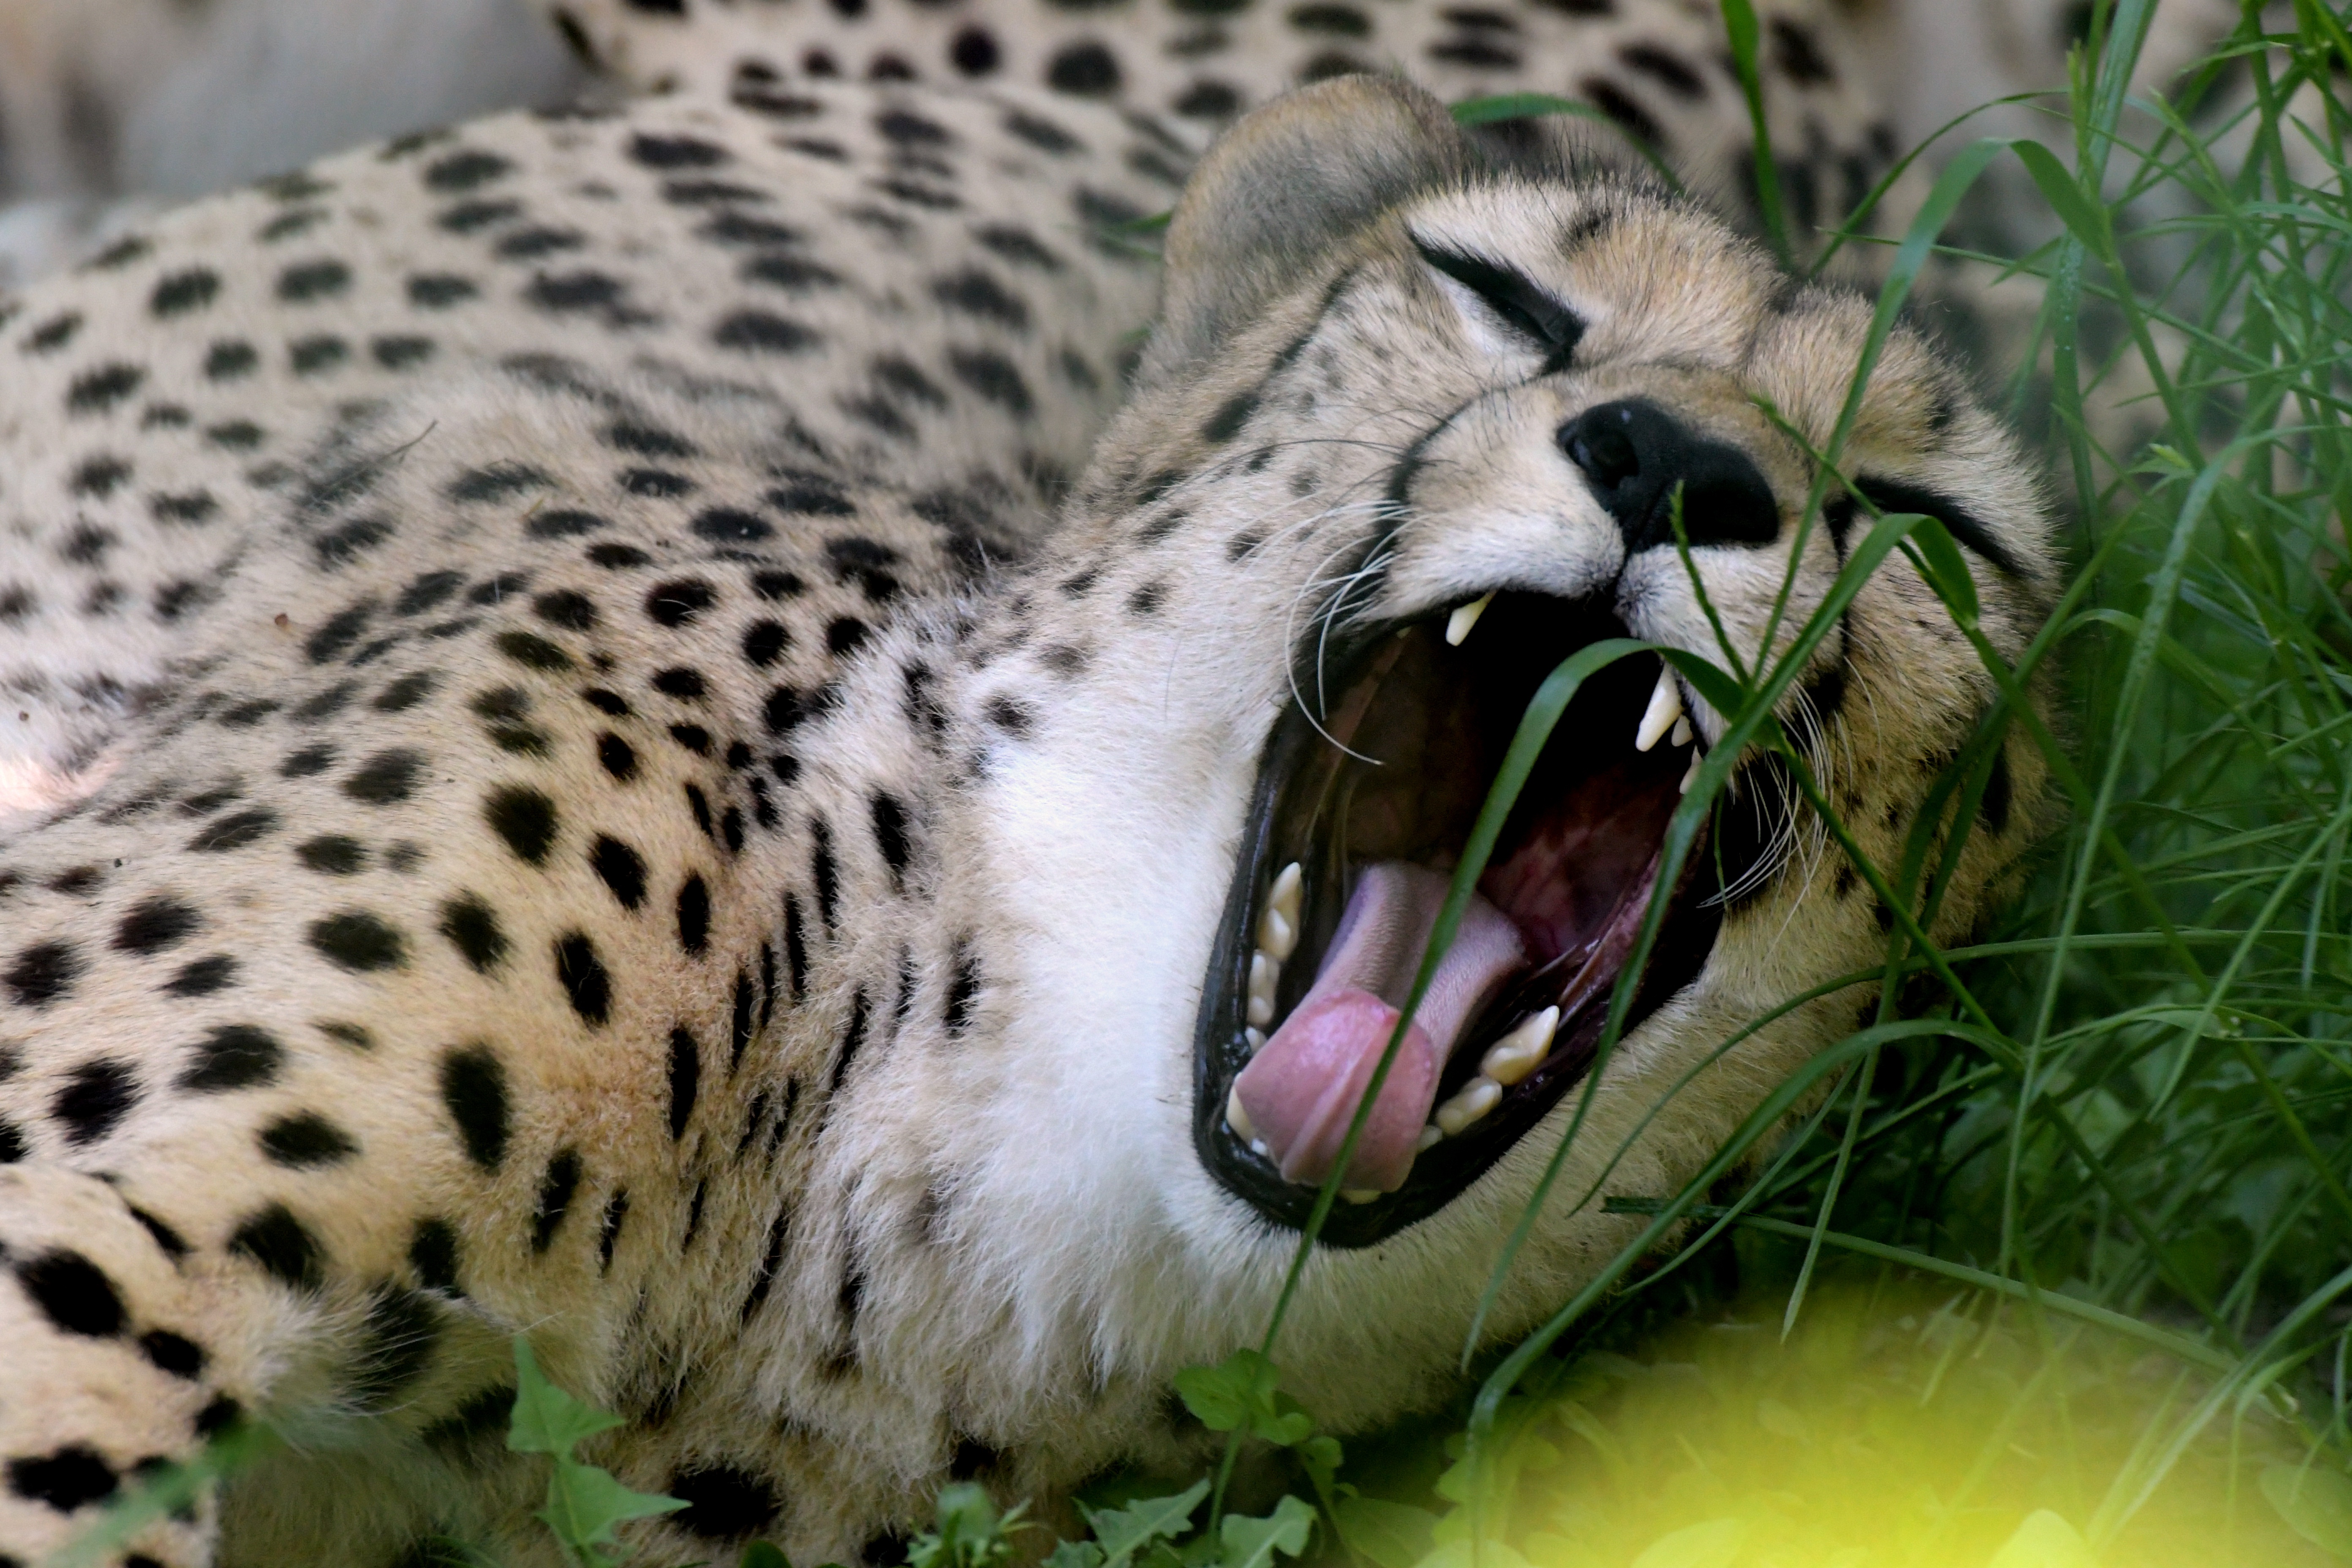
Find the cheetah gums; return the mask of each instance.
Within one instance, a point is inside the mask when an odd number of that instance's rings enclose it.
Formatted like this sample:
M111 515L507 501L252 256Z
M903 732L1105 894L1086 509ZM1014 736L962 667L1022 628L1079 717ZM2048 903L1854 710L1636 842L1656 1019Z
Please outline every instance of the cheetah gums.
M0 844L0 1557L38 1563L146 1471L246 1421L284 1436L283 1452L129 1542L125 1564L402 1560L424 1536L454 1532L517 1564L552 1563L531 1463L501 1447L519 1331L561 1383L629 1418L593 1452L625 1481L688 1502L637 1539L681 1561L761 1534L800 1561L884 1563L950 1477L1046 1510L1108 1466L1197 1466L1207 1435L1169 1413L1170 1375L1254 1338L1400 1003L1488 776L1536 680L1577 647L1617 635L1753 663L1814 608L1876 509L1934 514L1966 550L1990 647L2014 658L2054 585L2054 541L2032 470L1954 367L1908 329L1887 341L1820 519L1798 518L1871 321L1866 300L1792 281L1705 207L1538 137L1471 135L1416 87L1341 74L1249 112L1202 158L1152 117L1033 90L730 76L615 110L504 116L357 153L181 212L0 310L0 661L25 687L19 815ZM1685 879L1655 886L1660 833L1723 718L1644 653L1591 683L1542 758L1370 1120L1285 1331L1289 1387L1342 1432L1443 1398L1486 1275L1565 1125L1634 925L1662 898L1664 935L1566 1172L1574 1191L1625 1141L1612 1190L1672 1191L1790 1070L1851 1027L1867 984L1799 1005L1707 1066L1718 1045L1797 994L1874 964L1892 918L1756 756ZM1998 693L1937 598L1898 557L1867 579L1789 701L1863 851L1884 862ZM1933 931L1963 933L2040 816L2042 764L2021 744L2000 752ZM1516 1336L1613 1256L1638 1221L1548 1207L1487 1329ZM1160 262L1135 221L1176 204Z

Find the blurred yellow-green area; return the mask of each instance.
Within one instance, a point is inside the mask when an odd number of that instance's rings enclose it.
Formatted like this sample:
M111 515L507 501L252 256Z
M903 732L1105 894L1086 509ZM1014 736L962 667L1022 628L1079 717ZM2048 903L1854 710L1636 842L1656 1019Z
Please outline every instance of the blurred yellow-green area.
M1780 1300L1665 1331L1634 1355L1587 1355L1560 1369L1550 1387L1506 1406L1483 1484L1459 1463L1438 1484L1455 1508L1438 1521L1427 1568L2316 1568L2352 1560L2352 1484L2331 1451L2314 1449L2290 1411L2216 1389L2212 1376L2118 1334L2011 1303L1918 1287L1817 1290L1784 1342Z

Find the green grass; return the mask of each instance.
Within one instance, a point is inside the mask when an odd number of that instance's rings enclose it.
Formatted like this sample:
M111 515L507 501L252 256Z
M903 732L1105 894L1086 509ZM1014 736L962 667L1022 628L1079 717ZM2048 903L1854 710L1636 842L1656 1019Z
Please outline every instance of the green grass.
M1231 1442L1224 1468L1174 1498L1105 1500L1085 1541L1053 1547L1055 1568L1262 1568L1300 1553L1393 1568L1473 1563L1545 1568L1736 1568L1776 1563L2066 1564L2155 1561L2185 1540L2191 1563L2352 1560L2352 572L2346 556L2352 190L2346 178L2352 43L2339 11L2296 0L2291 30L2264 35L2255 17L2168 102L2127 103L2124 88L2149 5L2102 4L2070 92L2046 103L2055 143L1977 142L1947 161L1924 217L1888 261L1882 337L1946 223L1989 169L2019 168L2048 207L2049 243L2024 258L1965 258L2042 279L2045 302L2010 405L2045 426L2074 565L2056 615L2001 689L2058 671L2067 715L2053 734L2020 700L1998 704L1941 786L1950 841L1921 830L1896 866L1859 865L1894 910L1878 1018L1823 1055L1681 1193L1547 1194L1650 1216L1642 1238L1517 1352L1486 1358L1450 1433L1425 1426L1342 1449L1278 1391L1279 1310L1256 1348L1184 1379L1182 1397ZM1920 929L2000 742L2013 734L2048 755L2066 811L2000 921L1971 946L1939 950ZM1831 601L1777 668L1726 670L1677 656L1742 741L1805 762L1770 717ZM1045 1545L971 1489L950 1489L916 1568L984 1568ZM558 1445L549 1513L575 1563L614 1561L599 1508L652 1509ZM1885 518L1853 553L1844 585L1901 550L1969 629L1975 606L1951 542L1925 519ZM1296 1494L1255 1519L1222 1508L1234 1457L1251 1445L1290 1465ZM1525 744L1545 729L1607 647L1564 665L1530 711ZM1719 744L1668 841L1681 854L1739 747ZM1722 0L1735 58L1759 93L1749 7ZM1581 110L1531 99L1465 105L1468 119ZM1776 244L1822 254L1766 204ZM2152 435L2119 443L2120 407ZM755 1547L743 1568L779 1568L781 1553ZM1924 1411L1933 1442L1901 1429Z

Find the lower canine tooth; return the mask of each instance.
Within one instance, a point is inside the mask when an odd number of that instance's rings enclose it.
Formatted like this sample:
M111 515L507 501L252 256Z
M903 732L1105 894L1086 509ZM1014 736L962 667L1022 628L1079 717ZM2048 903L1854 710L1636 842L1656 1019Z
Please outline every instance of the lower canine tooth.
M1688 767L1678 786L1678 794L1687 795L1698 775L1702 760L1702 754L1694 749Z
M1528 1018L1488 1048L1482 1060L1481 1072L1504 1086L1515 1085L1528 1076L1547 1055L1560 1015L1555 1005Z
M1448 1137L1457 1136L1493 1110L1501 1099L1502 1086L1491 1079L1480 1075L1472 1079L1453 1097L1434 1111L1434 1124Z
M1385 1194L1379 1189L1342 1189L1339 1195L1349 1204L1359 1205L1371 1203Z
M1248 1026L1263 1028L1271 1024L1274 1015L1276 988L1279 978L1279 963L1262 951L1254 952L1248 980L1245 1020Z
M1644 713L1638 726L1635 745L1637 751L1647 752L1685 716L1681 696L1670 668L1662 668Z
M1445 1134L1441 1128L1433 1124L1425 1125L1416 1138L1415 1153L1423 1152L1444 1140Z
M1695 736L1689 716L1685 713L1676 720L1669 737L1671 744L1678 747L1690 744Z
M1478 620L1491 603L1495 595L1491 592L1475 600L1459 606L1451 613L1445 630L1445 639L1449 646L1459 646L1465 641Z
M1243 1105L1236 1088L1230 1092L1225 1110L1226 1124L1241 1138L1254 1146L1259 1142L1258 1135Z

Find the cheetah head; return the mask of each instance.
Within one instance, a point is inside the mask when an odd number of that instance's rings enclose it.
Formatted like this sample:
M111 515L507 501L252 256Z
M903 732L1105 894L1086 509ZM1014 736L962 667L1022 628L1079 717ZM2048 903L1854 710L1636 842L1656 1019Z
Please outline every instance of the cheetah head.
M1173 1249L1213 1273L1216 1304L1154 1302L1139 1318L1261 1312L1398 1018L1453 869L1528 699L1561 659L1601 637L1633 637L1727 663L1717 629L1753 669L1769 629L1785 650L1879 510L1932 513L1968 552L1988 640L2012 659L2042 619L2053 552L2043 500L2018 448L1923 338L1898 331L1874 374L1831 501L1800 544L1799 516L1869 329L1868 301L1796 284L1694 205L1603 172L1496 167L1417 89L1358 77L1301 91L1252 116L1213 149L1185 191L1168 238L1166 302L1129 405L1082 483L1053 564L1031 584L1019 653L982 673L983 687L1033 657L1078 670L1027 742L994 758L985 789L1020 925L1047 937L1020 976L1036 1026L1064 1041L1054 1141L1080 1152L1133 1215L1165 1215ZM1297 1308L1294 1355L1339 1409L1398 1367L1445 1361L1593 1066L1612 990L1648 907L1669 906L1629 1025L1495 1327L1521 1330L1616 1251L1633 1223L1579 1202L1612 1158L1608 1192L1669 1193L1802 1060L1853 1026L1863 985L1800 1004L1707 1065L1717 1047L1810 989L1880 960L1885 915L1769 757L1746 757L1680 879L1659 880L1661 839L1689 773L1725 733L1725 719L1646 652L1614 663L1580 692L1542 754L1372 1110ZM1997 689L1938 599L1895 555L1813 651L1782 712L1865 852L1890 866L1931 783L1985 718ZM1933 931L1948 941L1972 923L2033 815L2041 767L2022 744L2000 760ZM1672 531L1677 494L1690 566Z

